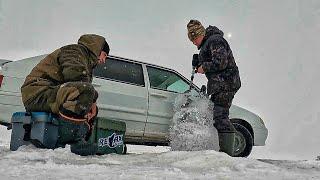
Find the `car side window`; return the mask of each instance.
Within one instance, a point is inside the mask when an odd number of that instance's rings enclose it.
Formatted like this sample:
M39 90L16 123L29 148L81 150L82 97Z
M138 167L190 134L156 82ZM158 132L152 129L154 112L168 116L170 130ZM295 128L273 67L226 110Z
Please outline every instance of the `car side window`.
M182 93L186 92L189 88L189 84L179 76L176 74L172 72L156 68L147 66L147 68L150 84L151 88L159 89L163 90L174 91L172 92Z
M108 58L105 64L98 64L94 70L93 73L94 76L122 82L138 85L144 86L145 84L143 74L142 65L136 63L119 60Z

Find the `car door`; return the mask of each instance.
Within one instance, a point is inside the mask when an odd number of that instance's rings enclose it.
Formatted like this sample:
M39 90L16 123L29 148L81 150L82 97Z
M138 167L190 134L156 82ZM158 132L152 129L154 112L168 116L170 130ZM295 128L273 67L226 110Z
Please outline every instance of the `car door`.
M148 111L147 120L144 137L144 141L155 142L166 142L166 137L168 133L168 128L173 116L173 107L176 96L180 93L186 92L189 88L189 82L184 78L173 71L156 67L147 66L148 77L149 83L149 104Z
M99 94L98 101L99 112L98 116L109 118L115 120L126 122L127 127L126 132L126 142L137 141L142 138L146 121L148 98L148 92L145 84L142 66L141 64L109 57L105 64L100 64L95 68L94 73L93 85Z

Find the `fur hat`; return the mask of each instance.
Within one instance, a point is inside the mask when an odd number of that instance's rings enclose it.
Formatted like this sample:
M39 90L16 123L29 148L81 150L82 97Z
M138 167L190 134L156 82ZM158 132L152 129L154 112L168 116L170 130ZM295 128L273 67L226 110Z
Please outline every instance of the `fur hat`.
M198 20L190 20L188 24L187 23L188 37L189 38L191 42L192 41L199 37L200 36L204 36L205 34L205 29L202 25Z

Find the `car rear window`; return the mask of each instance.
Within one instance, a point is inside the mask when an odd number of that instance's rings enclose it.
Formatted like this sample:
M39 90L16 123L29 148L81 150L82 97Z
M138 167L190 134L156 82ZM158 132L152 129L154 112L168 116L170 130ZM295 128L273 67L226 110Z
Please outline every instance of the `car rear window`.
M132 84L144 86L145 85L143 75L142 65L136 63L119 60L113 59L107 59L106 63L102 64L98 64L93 73L95 77L106 78L106 79L118 81Z

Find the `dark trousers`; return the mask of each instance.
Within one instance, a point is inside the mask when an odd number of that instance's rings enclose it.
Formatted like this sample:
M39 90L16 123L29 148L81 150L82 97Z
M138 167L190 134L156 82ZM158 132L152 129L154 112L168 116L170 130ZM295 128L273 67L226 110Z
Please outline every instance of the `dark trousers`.
M231 122L229 118L229 110L231 106L233 98L234 98L235 92L220 92L218 93L213 94L215 95L211 95L211 99L214 104L213 111L213 115L214 125L218 132L219 133L229 133L236 132L236 131Z

